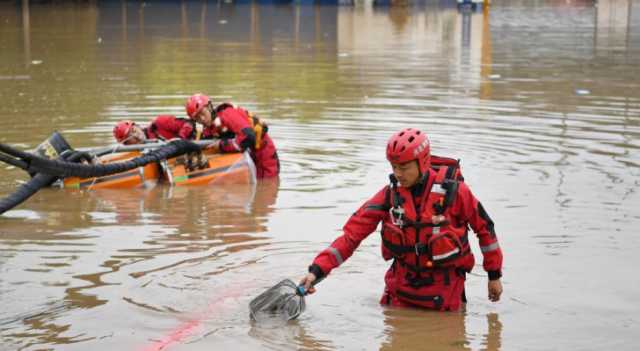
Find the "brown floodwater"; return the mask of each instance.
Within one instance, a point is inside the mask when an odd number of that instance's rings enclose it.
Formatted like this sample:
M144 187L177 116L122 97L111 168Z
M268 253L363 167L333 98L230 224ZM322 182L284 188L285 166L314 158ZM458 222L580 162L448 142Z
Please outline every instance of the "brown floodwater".
M628 0L575 1L495 0L488 12L457 9L453 0L385 4L324 5L278 2L48 2L6 1L0 4L0 142L31 150L56 129L76 148L112 144L111 129L116 121L127 118L143 123L158 114L171 113L184 118L184 100L195 91L209 93L215 101L231 100L267 119L283 165L280 180L261 182L256 186L157 187L150 189L78 191L47 188L0 218L0 350L193 350L229 348L259 350L638 350L640 327L640 235L640 9L640 2ZM385 142L392 133L406 126L419 127L430 134L433 152L461 159L466 181L492 217L505 255L502 301L490 303L480 263L467 280L467 309L459 314L384 308L378 304L387 265L379 256L380 234L373 233L346 263L318 286L318 292L306 299L308 309L293 323L251 323L247 303L263 290L285 278L299 280L314 257L336 237L352 212L386 183L390 170L384 156ZM29 178L23 171L1 165L0 194L6 196Z

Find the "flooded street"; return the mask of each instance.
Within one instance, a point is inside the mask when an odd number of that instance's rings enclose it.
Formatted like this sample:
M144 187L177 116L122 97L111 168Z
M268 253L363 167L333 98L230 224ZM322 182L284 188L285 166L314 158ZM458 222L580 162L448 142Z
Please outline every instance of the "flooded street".
M24 150L33 149L56 129L76 148L113 144L112 129L117 120L130 119L143 124L160 113L185 117L184 102L194 92L208 93L216 102L232 101L266 119L283 167L279 179L246 186L173 187L162 184L150 189L83 191L48 187L0 218L0 350L195 350L232 348L242 350L636 350L640 348L640 279L636 268L640 266L640 146L640 2L629 0L571 1L494 0L488 12L457 9L453 0L390 5L314 5L306 3L138 2L0 3L0 141ZM469 238L478 263L466 281L467 310L455 314L380 307L387 263L380 257L380 233L374 232L345 263L319 285L317 293L306 298L307 309L298 320L287 323L254 323L249 320L248 301L286 277L298 282L317 253L335 240L351 213L386 184L391 170L384 155L388 137L405 127L417 127L428 133L434 154L460 159L465 180L492 217L504 256L502 300L494 304L487 299L487 280L475 234ZM10 195L29 175L1 164L0 197Z

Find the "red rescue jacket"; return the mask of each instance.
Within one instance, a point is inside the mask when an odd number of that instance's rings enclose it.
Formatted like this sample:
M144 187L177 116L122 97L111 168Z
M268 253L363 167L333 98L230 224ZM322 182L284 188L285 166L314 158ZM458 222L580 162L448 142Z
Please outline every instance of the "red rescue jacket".
M148 127L144 128L145 135L149 139L156 139L167 140L175 138L188 139L193 139L195 136L195 126L193 122L187 119L177 118L172 115L159 115L152 121Z
M205 139L216 137L221 138L220 148L221 152L243 152L248 149L256 166L257 178L265 178L274 177L279 174L280 166L276 148L274 143L268 134L268 128L266 124L246 110L228 104L224 104L217 108L216 114L220 119L220 126L213 125L203 131L202 138Z
M362 240L375 230L382 220L382 255L385 260L394 260L385 277L385 292L381 300L383 304L417 306L440 310L457 310L461 305L464 288L465 273L470 272L474 265L474 259L469 246L467 227L471 227L478 237L483 257L483 266L486 271L501 274L502 256L492 220L464 182L456 160L432 156L432 168L420 184L422 193L392 184L383 188L356 211L343 227L344 233L316 257L310 269L314 274L326 275L351 256Z

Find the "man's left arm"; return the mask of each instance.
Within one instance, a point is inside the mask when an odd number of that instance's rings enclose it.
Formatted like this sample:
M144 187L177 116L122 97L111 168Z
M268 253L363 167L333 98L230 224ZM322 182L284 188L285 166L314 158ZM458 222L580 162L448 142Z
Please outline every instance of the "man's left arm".
M221 120L223 125L227 127L236 136L232 139L222 139L220 143L220 150L223 152L242 152L248 149L254 149L256 137L255 133L248 120L248 115L246 111L240 108L234 107L228 107L217 113Z
M489 295L489 299L493 301L498 301L502 292L502 286L500 280L502 276L502 270L503 256L494 227L494 223L481 203L474 196L468 186L461 181L459 184L457 197L454 205L455 211L463 221L466 221L478 237L481 251L483 256L483 268L488 274L489 281L488 285Z

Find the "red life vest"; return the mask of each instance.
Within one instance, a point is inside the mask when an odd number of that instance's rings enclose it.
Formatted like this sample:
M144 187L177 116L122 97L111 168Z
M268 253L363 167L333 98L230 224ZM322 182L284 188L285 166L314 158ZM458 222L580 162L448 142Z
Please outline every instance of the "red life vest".
M182 118L177 118L171 115L159 115L151 122L149 126L143 129L148 140L149 139L169 140L174 138L189 139L194 139L196 135L195 134L196 129L193 121Z
M467 227L466 223L458 223L451 215L449 209L456 196L459 182L463 181L458 161L448 158L432 156L432 167L435 172L435 178L429 179L416 205L411 190L399 187L393 176L391 185L387 187L386 199L390 220L383 222L382 233L382 255L387 260L394 258L402 277L393 285L397 287L396 295L410 303L437 309L458 309L464 282L464 274L473 268L474 259L469 246Z
M258 151L263 147L265 137L268 131L268 126L266 122L251 112L242 108L237 107L230 103L222 103L216 107L215 112L217 115L212 126L206 129L203 135L203 138L210 138L214 136L227 139L236 138L238 132L241 130L240 127L232 128L229 127L230 121L236 118L241 118L246 119L249 128L254 131L255 139L255 144L253 146L254 151ZM232 112L225 113L224 111L230 108ZM224 113L226 116L222 117Z

